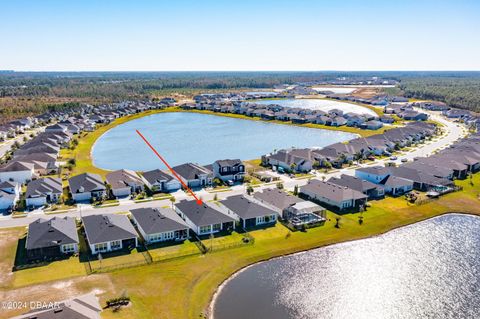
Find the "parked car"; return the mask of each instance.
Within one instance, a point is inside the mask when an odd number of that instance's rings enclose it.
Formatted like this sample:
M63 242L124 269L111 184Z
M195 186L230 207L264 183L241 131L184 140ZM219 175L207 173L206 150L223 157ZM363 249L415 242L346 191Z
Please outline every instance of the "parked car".
M404 163L408 162L408 159L407 158L403 158L402 157L401 162Z
M371 155L366 158L369 160L374 161L375 160L375 156Z
M227 180L227 182L226 182L228 186L233 186L234 184L235 183L231 180Z
M397 156L392 156L391 155L390 160L396 161L394 160L397 160Z

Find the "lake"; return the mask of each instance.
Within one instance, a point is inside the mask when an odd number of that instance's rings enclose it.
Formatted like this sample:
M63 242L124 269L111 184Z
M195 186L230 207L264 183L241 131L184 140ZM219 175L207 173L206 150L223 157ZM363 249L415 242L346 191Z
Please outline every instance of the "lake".
M337 109L341 110L345 113L351 112L359 114L370 114L376 116L378 116L374 111L362 106L350 103L343 102L330 100L318 99L263 99L254 102L257 104L264 104L262 105L277 104L285 107L306 108L304 109L321 110L327 112L333 109Z
M214 305L214 319L258 318L266 319L363 318L375 319L402 318L478 318L480 311L480 217L453 214L436 218L395 230L381 236L317 249L276 259L249 267L237 274L222 287Z
M357 136L350 133L278 124L195 113L175 112L154 114L130 121L115 127L103 134L96 142L92 150L93 162L95 166L105 169L113 170L122 168L142 171L165 167L135 132L135 128L139 130L168 162L172 166L188 162L203 164L210 164L219 159L238 158L243 160L259 158L263 155L277 149L294 147L322 147L337 142L353 139Z

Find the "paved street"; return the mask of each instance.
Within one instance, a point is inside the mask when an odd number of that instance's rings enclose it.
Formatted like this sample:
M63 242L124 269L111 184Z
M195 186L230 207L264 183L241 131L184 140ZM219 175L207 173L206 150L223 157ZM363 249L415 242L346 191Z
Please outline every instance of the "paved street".
M171 206L171 201L167 199L139 203L135 203L130 200L121 200L119 205L110 207L94 208L90 205L83 204L72 210L64 213L56 214L46 214L41 210L29 212L27 217L13 218L10 216L0 216L0 228L10 227L25 226L38 218L52 218L55 216L63 216L78 217L96 214L104 214L128 211L137 208ZM417 148L407 151L401 153L395 163L400 164L401 159L405 158L410 161L417 157L426 156L430 155L434 152L447 147L457 140L463 137L468 133L464 126L447 119L434 112L421 111L430 113L431 119L443 124L445 132L441 138L435 139L419 146ZM355 168L379 165L383 165L391 160L387 158L338 170L332 171L326 174L321 170L312 173L312 177L323 178L323 175L327 179L333 176L338 176L342 174L354 175ZM243 185L235 185L230 190L213 193L203 190L197 191L196 194L205 201L212 200L216 193L219 200L223 199L229 196L245 193L247 188ZM286 189L292 190L296 185L301 186L307 184L308 178L298 179L293 179L284 174L282 175L277 174L280 178ZM177 201L193 197L180 190L172 194ZM255 192L264 188L275 187L274 183L269 185L262 185L255 188Z
M37 128L27 131L23 134L21 134L17 136L16 137L0 143L0 158L2 158L11 148L13 144L17 141L21 144L25 143L24 142L23 140L25 136L28 139L30 139L29 135L32 133L38 134L37 133L44 130L44 127L40 127L42 128Z

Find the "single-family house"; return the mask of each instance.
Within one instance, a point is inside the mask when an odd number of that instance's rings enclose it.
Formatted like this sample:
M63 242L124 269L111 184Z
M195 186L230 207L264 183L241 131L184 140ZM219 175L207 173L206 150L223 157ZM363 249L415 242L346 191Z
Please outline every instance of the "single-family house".
M166 241L182 241L189 238L189 227L185 221L171 208L139 208L131 210L132 220L136 225L140 233L143 237L146 243L149 244Z
M132 170L124 169L113 171L106 175L106 182L110 185L113 196L118 197L123 197L128 196L135 193L142 192L144 189L145 184L144 180L140 177Z
M148 187L153 192L170 192L178 190L182 187L181 183L173 176L169 174L158 169L153 170L149 171L143 173L143 177Z
M238 216L240 223L241 227L246 228L269 225L273 225L276 223L278 214L277 212L260 203L260 202L249 196L239 195L235 195L227 198L227 199L220 201L230 212Z
M17 182L8 181L0 182L0 212L10 211L14 209L20 197L20 184Z
M211 171L204 167L197 164L191 163L187 163L176 166L172 168L175 173L179 175L179 176L187 186L191 188L198 187L203 187L212 185L213 175Z
M372 167L365 167L359 168L355 170L355 176L360 179L368 181L375 184L379 184L380 182L384 180L390 175L390 171L389 168L382 166L374 166Z
M64 255L72 254L78 252L79 239L75 219L71 217L55 217L48 220L41 218L29 224L28 229L28 233L26 239L26 251L27 259L32 260L40 260L60 257Z
M384 189L376 184L369 181L358 178L350 175L343 174L339 177L333 177L328 180L328 182L341 186L356 190L368 196L369 199L374 199L379 198L384 196Z
M62 180L59 178L51 177L47 177L31 181L27 184L26 199L26 207L39 207L47 204L48 203L57 203L61 200L62 192L63 194Z
M104 253L127 248L133 248L138 246L137 233L134 228L129 219L126 215L118 214L106 214L104 215L91 215L82 217L82 221L87 241L92 254Z
M229 181L227 180L236 181L240 181L244 179L245 173L245 166L240 159L226 159L224 160L218 160L214 162L212 166L213 170L213 174L214 178L218 178L223 181Z
M101 177L97 174L88 173L84 173L79 175L71 177L68 181L70 192L74 201L79 202L85 201L89 201L92 199L100 199L106 197L106 187Z
M15 162L10 162L1 166L0 167L0 182L9 181L14 181L23 184L31 180L35 177L34 170L34 165L30 163L26 163L19 161L13 161Z
M409 192L413 189L413 181L400 177L390 175L380 182L380 187L381 185L384 189L385 193L393 196L397 196L402 195Z
M321 204L341 210L350 209L358 209L366 205L368 196L360 192L350 188L315 179L311 179L306 185L300 187L300 194L309 199L320 202Z
M195 200L183 200L174 205L176 211L189 226L197 235L208 235L220 232L234 229L236 220L234 215L227 212L222 211L220 207L214 207L211 205L204 202L199 206Z

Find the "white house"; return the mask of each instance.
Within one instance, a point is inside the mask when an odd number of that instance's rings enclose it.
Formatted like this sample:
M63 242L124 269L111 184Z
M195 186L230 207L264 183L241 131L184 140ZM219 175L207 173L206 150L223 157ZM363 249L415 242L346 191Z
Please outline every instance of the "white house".
M123 169L111 172L106 175L106 179L107 183L111 185L112 194L116 197L123 197L128 196L136 192L143 192L145 183L143 179L137 175L134 171L130 170Z
M98 174L84 173L79 175L71 177L68 181L73 200L77 202L88 201L94 198L104 198L106 195L106 186L101 178Z
M63 188L61 178L48 177L39 179L29 182L27 186L26 196L26 207L38 207L46 205L48 203L58 203L60 200L63 192Z
M143 179L146 185L154 192L170 192L178 190L181 188L181 184L176 178L169 174L158 169L153 170L149 171L143 173Z
M34 172L34 165L31 163L26 163L19 161L15 161L6 164L0 167L0 182L9 181L14 181L23 184L28 181L32 180L35 175Z
M13 209L18 201L20 196L20 184L16 182L6 181L1 183L0 184L0 211L7 211Z
M173 210L169 208L140 208L131 210L132 216L132 220L136 225L139 231L145 240L147 244L165 241L181 241L189 238L189 227L185 221Z
M236 216L235 215L220 211L220 208L215 208L205 203L199 206L195 200L183 200L174 205L176 211L193 231L198 235L207 235L229 230L233 230L235 227Z

